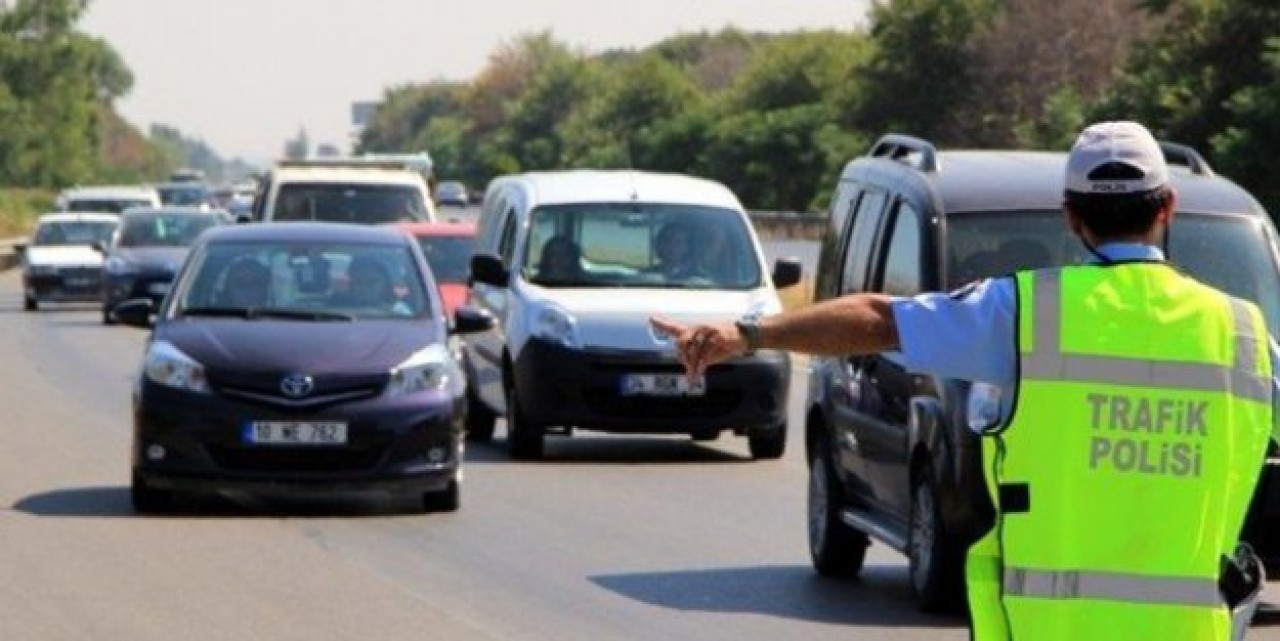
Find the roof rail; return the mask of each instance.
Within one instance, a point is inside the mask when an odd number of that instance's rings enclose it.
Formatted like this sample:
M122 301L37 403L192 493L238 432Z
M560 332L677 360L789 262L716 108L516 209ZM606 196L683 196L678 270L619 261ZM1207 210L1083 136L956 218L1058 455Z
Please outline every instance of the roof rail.
M1202 155L1193 148L1187 145L1160 140L1159 145L1167 163L1187 166L1193 174L1209 177L1215 176L1214 172Z
M937 148L930 142L920 138L901 134L886 134L877 141L869 153L870 157L884 158L909 163L914 154L917 158L916 168L921 171L930 172L938 172Z

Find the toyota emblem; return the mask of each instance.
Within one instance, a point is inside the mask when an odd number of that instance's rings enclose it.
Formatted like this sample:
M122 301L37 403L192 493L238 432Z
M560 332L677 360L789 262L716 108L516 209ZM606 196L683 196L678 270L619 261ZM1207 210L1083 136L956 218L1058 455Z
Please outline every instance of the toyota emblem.
M315 386L314 379L310 376L302 374L290 374L281 379L280 388L283 394L292 398L301 398L307 396L313 391Z

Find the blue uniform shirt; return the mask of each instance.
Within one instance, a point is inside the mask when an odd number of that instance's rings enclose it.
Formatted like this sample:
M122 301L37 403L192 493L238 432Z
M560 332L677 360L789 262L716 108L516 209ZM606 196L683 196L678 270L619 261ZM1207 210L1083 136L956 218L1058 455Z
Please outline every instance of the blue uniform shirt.
M1016 289L1012 276L984 280L951 293L934 293L893 299L893 309L904 366L908 371L925 372L944 377L989 383L1001 388L1001 420L1009 419L1016 374L1015 326L1017 322ZM1164 260L1163 252L1157 247L1133 243L1112 243L1097 248L1098 252L1112 261ZM1280 370L1274 370L1280 362L1280 349L1273 337L1269 342L1273 367L1273 399L1280 400ZM1273 439L1280 431L1280 426L1273 429ZM1280 422L1280 407L1275 418Z

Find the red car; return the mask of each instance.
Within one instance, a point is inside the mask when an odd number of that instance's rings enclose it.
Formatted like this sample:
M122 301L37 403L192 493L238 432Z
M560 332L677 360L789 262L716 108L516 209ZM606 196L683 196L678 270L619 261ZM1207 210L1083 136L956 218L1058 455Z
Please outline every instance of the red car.
M452 316L455 310L466 302L470 258L473 250L476 228L473 223L401 223L394 226L416 237L440 287L447 313Z

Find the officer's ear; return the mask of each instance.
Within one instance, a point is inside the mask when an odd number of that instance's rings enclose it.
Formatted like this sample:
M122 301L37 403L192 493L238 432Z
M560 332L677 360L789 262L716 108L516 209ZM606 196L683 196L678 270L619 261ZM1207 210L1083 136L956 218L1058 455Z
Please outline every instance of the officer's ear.
M1074 212L1069 203L1064 201L1062 205L1066 223L1069 230L1078 237L1084 237L1085 231L1085 227L1081 218Z

